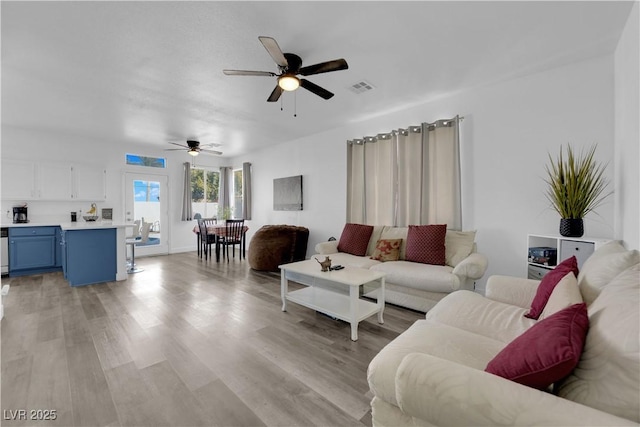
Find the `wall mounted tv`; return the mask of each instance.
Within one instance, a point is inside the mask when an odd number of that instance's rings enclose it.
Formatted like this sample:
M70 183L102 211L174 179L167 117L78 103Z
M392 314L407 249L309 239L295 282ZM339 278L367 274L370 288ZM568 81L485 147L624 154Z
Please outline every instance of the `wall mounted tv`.
M279 211L284 211L303 210L302 175L274 179L273 184L274 206L274 210Z

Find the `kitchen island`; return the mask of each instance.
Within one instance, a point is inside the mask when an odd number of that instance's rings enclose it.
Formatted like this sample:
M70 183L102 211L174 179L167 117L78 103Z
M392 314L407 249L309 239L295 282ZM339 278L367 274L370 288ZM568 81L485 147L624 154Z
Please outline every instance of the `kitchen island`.
M62 270L71 286L79 286L102 282L127 279L125 229L134 225L108 221L97 221L93 222L45 223L5 224L9 229L9 276L29 275Z
M118 280L126 280L127 276L126 262L125 229L134 225L132 224L121 224L104 221L97 221L93 222L74 222L61 224L62 265L64 274L71 286L79 286L102 282Z

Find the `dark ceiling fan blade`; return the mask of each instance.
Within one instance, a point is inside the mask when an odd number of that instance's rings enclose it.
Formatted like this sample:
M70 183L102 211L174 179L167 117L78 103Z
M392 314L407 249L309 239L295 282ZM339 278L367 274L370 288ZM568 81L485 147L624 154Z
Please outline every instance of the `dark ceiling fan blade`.
M264 36L260 36L259 39L272 58L278 66L283 67L288 67L288 62L278 44L274 38Z
M276 85L276 86L272 92L267 100L269 102L277 102L280 97L283 91L283 89L278 85Z
M174 145L185 148L189 148L189 147L185 145L172 142L170 142L168 143Z
M305 79L300 79L300 83L302 87L323 98L326 100L334 96L334 94L323 88Z
M207 154L218 155L222 155L223 153L219 151L214 150L200 149L199 152Z
M299 74L306 76L311 75L329 72L341 70L348 69L348 65L346 60L342 59L338 59L304 67L299 70Z
M185 149L189 150L188 149L188 147L185 147L185 148L175 149L166 149L163 151L185 151Z
M272 72L262 71L240 70L226 70L226 69L222 71L225 75L246 76L265 76L272 77L270 76L275 76L278 75Z

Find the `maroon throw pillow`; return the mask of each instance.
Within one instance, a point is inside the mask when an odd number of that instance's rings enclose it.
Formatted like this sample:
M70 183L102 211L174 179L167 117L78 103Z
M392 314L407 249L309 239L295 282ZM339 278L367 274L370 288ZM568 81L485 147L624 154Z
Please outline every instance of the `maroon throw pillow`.
M563 261L543 277L539 285L535 296L532 302L530 310L525 316L526 317L534 319L538 319L544 308L553 290L560 280L569 273L572 271L577 278L578 272L577 260L575 256L573 256Z
M589 325L587 308L585 303L579 303L566 308L538 322L510 343L489 362L485 371L527 386L543 390L570 374L579 362L586 338Z
M445 265L446 260L445 255L445 246L446 224L437 224L435 225L409 225L406 244L406 249L405 260L410 261L427 264L440 265Z
M360 224L347 223L345 225L337 247L338 251L358 256L365 256L367 251L369 241L373 230L373 226Z

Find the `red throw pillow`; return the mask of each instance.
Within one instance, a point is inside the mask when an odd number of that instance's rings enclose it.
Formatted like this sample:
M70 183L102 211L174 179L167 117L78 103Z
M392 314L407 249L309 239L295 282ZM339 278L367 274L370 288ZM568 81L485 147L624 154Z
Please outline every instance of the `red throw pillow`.
M373 230L373 226L360 224L346 223L337 246L338 251L358 256L365 256L367 251L369 241Z
M485 371L527 386L543 390L570 374L579 362L584 345L589 324L586 303L579 303L566 308L538 322L510 343L489 362Z
M405 259L408 261L437 265L445 265L446 260L445 249L446 224L439 224L435 225L409 225L407 237Z
M530 311L524 316L533 319L538 319L544 308L553 290L560 280L569 273L572 271L577 278L578 272L577 260L575 256L566 259L543 277L539 285L535 296L532 302Z

